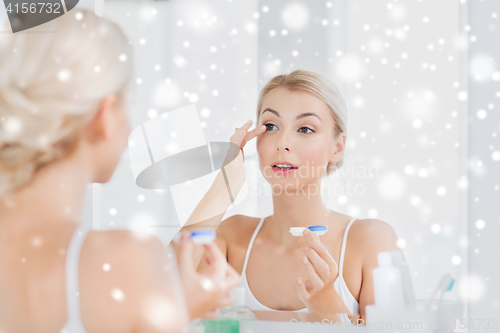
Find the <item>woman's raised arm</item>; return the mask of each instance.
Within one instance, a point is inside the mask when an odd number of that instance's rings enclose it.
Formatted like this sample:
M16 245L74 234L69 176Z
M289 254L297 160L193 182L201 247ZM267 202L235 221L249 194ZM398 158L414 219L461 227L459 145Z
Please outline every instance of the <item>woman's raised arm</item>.
M231 199L236 197L245 180L245 174L243 148L247 142L265 131L266 127L263 125L248 131L252 124L251 120L240 128L236 128L235 133L231 136L230 142L238 145L240 149L239 153L235 159L225 166L221 170L216 177L211 187L199 203L188 220L180 231L181 233L190 231L194 229L217 229L220 224L225 213L231 204ZM199 263L203 255L203 248L198 248L193 250L193 259L195 263ZM222 246L220 250L226 250Z

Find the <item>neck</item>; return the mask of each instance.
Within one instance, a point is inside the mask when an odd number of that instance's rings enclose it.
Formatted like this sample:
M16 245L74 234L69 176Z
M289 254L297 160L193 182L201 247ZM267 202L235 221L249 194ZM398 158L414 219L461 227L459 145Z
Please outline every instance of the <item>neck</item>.
M38 223L51 223L61 221L71 221L75 222L80 220L86 187L91 179L90 174L83 159L78 157L78 155L73 155L50 164L36 172L34 176L30 182L22 187L12 192L0 197L0 226L2 220L9 224L9 221L16 221L16 226L32 226L34 222Z
M289 233L290 227L306 227L314 225L326 225L332 216L332 211L327 207L323 201L320 191L308 191L307 184L303 189L293 193L283 193L279 195L273 194L273 204L274 210L273 215L270 219L271 229L273 234L272 236L278 244L293 248L303 243L302 238L293 236ZM311 185L316 188L320 188L321 182L320 179L317 184Z

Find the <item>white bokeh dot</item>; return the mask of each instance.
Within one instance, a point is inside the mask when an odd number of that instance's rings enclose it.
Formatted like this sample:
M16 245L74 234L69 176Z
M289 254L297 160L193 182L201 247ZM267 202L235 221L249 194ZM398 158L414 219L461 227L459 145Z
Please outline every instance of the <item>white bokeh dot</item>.
M418 207L422 205L422 199L417 195L411 195L409 198L409 200L410 204L414 206L414 207Z
M384 175L380 179L378 184L378 188L379 192L384 199L389 200L396 200L400 198L404 192L406 188L406 184L405 180L399 173L395 172L389 172Z
M477 115L478 119L484 120L487 116L487 111L483 109L481 109L477 111Z
M460 101L464 101L468 99L468 93L465 91L460 91L457 96Z
M494 151L491 156L494 161L500 161L500 151Z
M339 204L343 205L347 203L348 199L347 196L343 195L342 195L338 197L338 200Z
M405 239L401 238L400 237L397 241L397 243L396 243L398 247L402 249L406 247L406 243L407 244Z
M113 207L109 209L109 215L114 216L117 214L117 209Z
M415 169L414 166L410 165L406 165L404 168L404 173L408 175L413 175L415 173Z
M283 23L288 29L297 31L303 29L308 24L310 17L310 13L308 7L301 3L297 2L292 2L285 7L282 11L281 18Z
M202 108L200 111L201 116L204 118L208 118L210 116L211 112L209 108Z
M458 290L461 298L465 299L469 302L476 302L480 301L483 297L485 293L486 289L486 285L485 284L484 279L477 275L473 274L469 274L463 278L458 284Z
M453 265L459 265L461 262L462 261L460 256L458 255L454 255L453 257L452 255L451 261Z
M477 229L481 230L485 228L486 224L484 220L480 219L478 219L477 221L476 219L475 225Z
M443 186L439 186L436 191L439 196L443 196L446 195L447 191L445 187Z
M120 302L124 301L125 297L125 294L121 290L117 288L113 288L111 291L111 294L112 298L119 302Z
M368 216L371 218L377 218L378 216L378 212L377 210L372 208L373 209L369 209L368 212Z
M429 173L427 169L425 168L420 168L418 172L419 177L424 178L426 178L427 177Z
M491 56L487 54L476 54L472 55L469 61L469 69L471 78L477 81L484 81L489 80L492 76L495 69L496 65Z
M58 72L58 79L63 82L68 81L71 76L71 74L69 70L63 69Z
M191 93L188 98L190 103L194 103L193 104L197 102L199 98L199 96L195 93Z
M441 230L441 226L438 224L436 223L431 225L431 229L432 233L436 234L440 232Z
M157 116L158 114L157 110L155 109L149 109L147 113L149 118L153 118Z

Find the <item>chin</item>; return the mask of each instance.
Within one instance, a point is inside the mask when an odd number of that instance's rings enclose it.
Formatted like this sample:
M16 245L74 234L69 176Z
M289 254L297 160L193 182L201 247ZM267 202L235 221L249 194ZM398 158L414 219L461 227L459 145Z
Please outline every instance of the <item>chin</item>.
M102 184L106 183L110 181L114 173L115 168L111 169L113 170L106 170L101 172L93 181L93 182Z

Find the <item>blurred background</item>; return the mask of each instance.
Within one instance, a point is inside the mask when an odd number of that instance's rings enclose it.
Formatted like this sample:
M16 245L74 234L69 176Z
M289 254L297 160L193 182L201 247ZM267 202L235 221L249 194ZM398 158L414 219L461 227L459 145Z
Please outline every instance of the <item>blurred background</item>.
M498 111L500 50L497 29L500 4L497 0L404 0L196 0L132 1L110 0L103 3L103 16L115 22L125 31L134 47L136 72L129 110L132 128L168 111L194 104L197 109L206 141L227 141L234 131L249 119L255 120L258 91L273 76L299 69L316 71L331 78L341 90L349 111L347 146L343 168L324 182L323 196L330 209L361 218L376 218L391 224L399 236L398 244L403 250L411 268L417 298L429 298L443 275L448 272L458 281L445 298L469 300L468 318L499 319L500 271L495 261L500 250L497 239L500 234L500 145L497 136L500 129L500 115ZM125 228L147 230L168 244L180 227L169 190L144 190L135 184L128 153L126 152L110 184L89 188L84 221L92 221L95 230ZM249 191L243 202L229 210L226 215L243 214L260 217L272 214L270 188L260 175L254 140L245 147L246 166ZM94 1L81 0L78 7L95 8Z

